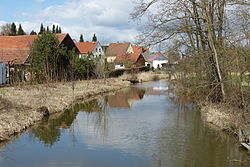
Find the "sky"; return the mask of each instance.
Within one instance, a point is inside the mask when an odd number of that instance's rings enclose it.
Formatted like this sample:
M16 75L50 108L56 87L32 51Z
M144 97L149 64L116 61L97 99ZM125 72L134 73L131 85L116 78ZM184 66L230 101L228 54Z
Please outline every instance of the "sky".
M32 30L39 31L41 23L51 28L53 24L58 25L62 28L63 33L69 33L74 40L79 40L80 34L83 34L85 41L91 41L93 34L95 33L98 39L102 44L114 42L130 42L134 43L139 32L139 27L137 23L130 20L129 15L132 11L134 7L133 0L1 0L0 13L0 26L7 23L15 22L17 25L22 24L24 31L29 33Z

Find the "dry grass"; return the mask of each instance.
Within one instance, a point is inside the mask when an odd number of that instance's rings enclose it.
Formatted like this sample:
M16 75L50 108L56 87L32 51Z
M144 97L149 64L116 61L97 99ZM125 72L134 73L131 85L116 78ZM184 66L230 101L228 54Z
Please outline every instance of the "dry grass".
M73 102L79 100L83 100L105 93L117 90L129 85L129 82L123 81L119 79L114 79L110 79L102 80L93 80L72 82L62 83L58 83L38 85L28 86L15 87L3 88L0 89L0 140L4 140L9 139L10 136L14 134L22 131L36 122L41 120L43 118L42 114L36 111L39 107L46 106L49 110L50 114L63 111L67 108L70 107Z
M210 104L206 104L201 107L201 112L205 115L206 121L214 125L216 125L216 127L222 130L227 130L225 131L231 132L236 134L238 133L238 129L241 128L245 130L245 131L249 131L250 129L250 122L246 121L249 120L250 116L249 114L246 114L246 119L244 120L242 116L242 111L236 108L230 107L224 104L220 104L208 103Z
M125 80L132 80L136 79L139 82L145 82L158 80L163 79L167 79L169 78L168 74L162 73L146 72L141 72L143 73L130 74L126 73L119 77L120 79Z

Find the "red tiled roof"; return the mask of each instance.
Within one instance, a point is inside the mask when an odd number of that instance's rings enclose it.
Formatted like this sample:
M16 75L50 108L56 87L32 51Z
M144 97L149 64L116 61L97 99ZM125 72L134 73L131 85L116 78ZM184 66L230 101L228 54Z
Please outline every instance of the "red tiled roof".
M56 36L59 42L60 45L68 34L67 33L65 34L56 34Z
M29 55L30 48L35 39L37 39L38 35L23 35L21 36L0 36L0 62L8 64L24 64L27 59ZM64 42L63 41L67 35L68 34L56 34L57 39L58 37L59 43L60 43Z
M132 63L136 63L138 60L140 56L143 52L147 51L146 49L141 46L132 46L134 53L132 54L120 54L116 57L115 62L117 63L121 63L125 61L125 62L127 61Z
M112 56L116 56L126 54L127 51L130 44L131 43L114 43L110 44L106 51L106 53L105 53L107 57Z
M96 46L97 46L98 42L79 42L77 43L76 44L76 45L81 54L87 54L92 52Z
M32 45L33 41L37 38L37 35L24 35L22 36L0 36L0 49L18 48L28 48Z
M24 64L28 57L29 53L29 49L10 48L8 49L0 49L0 62L7 64Z

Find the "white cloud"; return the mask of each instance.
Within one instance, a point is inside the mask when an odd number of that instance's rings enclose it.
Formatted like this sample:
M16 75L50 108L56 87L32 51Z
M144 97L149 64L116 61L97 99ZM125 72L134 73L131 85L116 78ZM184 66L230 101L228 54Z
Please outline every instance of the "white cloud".
M29 32L32 30L39 31L40 25L42 22L46 26L52 26L52 24L59 25L62 29L64 33L68 33L78 41L80 34L84 35L85 40L91 40L94 33L96 34L98 39L103 43L114 42L121 41L119 42L127 41L134 42L137 34L138 33L136 24L129 23L129 15L133 9L133 5L132 0L107 0L103 1L97 0L69 0L64 3L65 4L48 6L48 7L35 13L30 13L24 12L15 17L20 18L25 18L25 21L20 22L22 25L25 31ZM41 2L45 0L36 0L34 1Z
M132 0L119 0L121 1L113 0L108 0L104 1L96 0L81 0L79 1L69 1L64 4L60 5L56 5L50 6L36 14L32 19L48 20L51 22L57 22L61 25L64 32L69 32L73 37L77 39L80 34L83 33L86 39L90 40L94 32L99 36L101 40L106 41L110 41L114 42L119 41L134 41L136 36L137 32L135 24L128 23L129 19L129 14L133 8Z

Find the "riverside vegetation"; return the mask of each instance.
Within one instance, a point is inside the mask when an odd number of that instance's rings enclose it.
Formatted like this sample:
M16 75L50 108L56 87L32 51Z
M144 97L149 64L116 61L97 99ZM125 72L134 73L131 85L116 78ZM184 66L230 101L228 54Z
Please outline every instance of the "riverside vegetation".
M223 0L176 0L172 1L160 0L138 0L131 16L132 19L137 20L148 19L145 28L139 37L142 42L147 45L159 45L166 50L166 54L168 54L169 60L173 62L178 61L178 65L171 73L177 76L176 85L177 94L188 96L196 102L207 117L208 121L219 126L222 129L228 130L231 132L238 132L238 128L243 128L250 133L250 95L249 77L250 67L250 38L249 34L250 30L250 5L249 1L243 0L233 0L229 1Z

